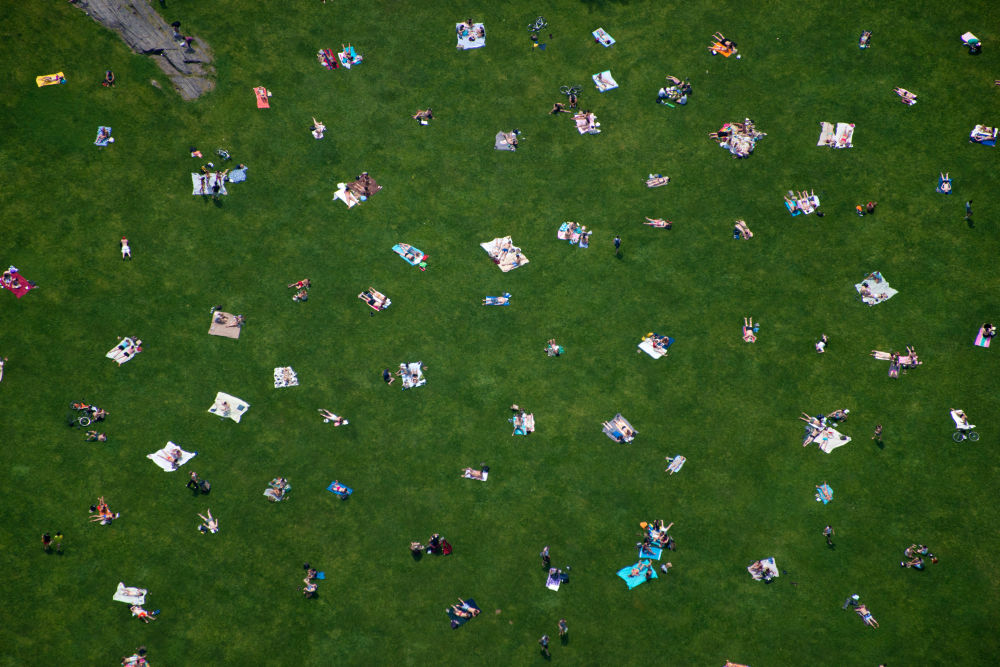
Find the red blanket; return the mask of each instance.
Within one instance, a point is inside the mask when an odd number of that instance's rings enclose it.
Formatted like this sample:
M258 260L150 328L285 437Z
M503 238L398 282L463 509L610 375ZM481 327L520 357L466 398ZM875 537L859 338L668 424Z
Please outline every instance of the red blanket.
M15 281L19 283L19 287L13 287L13 284L9 284L4 281L0 281L0 284L6 289L14 293L19 299L37 286L35 284L30 282L19 273L17 272L11 274L12 278L17 280Z

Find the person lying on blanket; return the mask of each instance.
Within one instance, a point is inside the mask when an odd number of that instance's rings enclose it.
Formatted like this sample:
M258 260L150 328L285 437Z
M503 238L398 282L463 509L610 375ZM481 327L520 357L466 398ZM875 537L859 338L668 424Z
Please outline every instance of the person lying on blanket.
M418 120L422 125L426 125L429 120L434 118L433 113L431 107L423 110L418 110L411 118Z
M324 423L328 423L332 422L334 426L346 425L350 422L345 418L341 417L325 409L318 409L324 419Z
M202 519L203 524L198 526L198 530L204 534L209 533L215 534L219 531L218 520L212 516L210 509L207 512L207 517L199 513L198 516Z
M744 317L743 334L743 339L745 342L752 343L756 342L757 338L754 332L754 325L751 317L749 318Z
M744 220L736 220L734 224L734 235L744 240L747 240L753 237L753 234L746 224Z
M878 628L879 626L878 622L873 617L866 605L860 604L855 610L857 614L861 617L865 624L874 628Z
M938 192L946 194L950 193L952 189L952 183L948 173L941 173L939 177L939 185L937 189Z
M465 601L459 598L459 603L456 605L451 605L450 608L451 612L456 616L460 618L471 618L476 616L482 611L479 609L471 606Z
M332 492L343 495L347 493L348 491L347 487L339 483L340 482L336 480L332 483L331 488Z
M505 305L509 303L509 296L500 296L498 297L487 297L482 300L482 305Z
M631 577L640 576L644 571L652 569L651 562L647 560L648 561L641 562L631 569L629 575Z
M667 220L661 219L653 219L646 216L646 220L643 224L651 226L655 228L664 228L668 230L672 228L672 222Z
M488 472L488 467L484 466L480 466L483 468L479 470L477 470L470 468L464 468L462 473L462 477L467 478L479 480L485 480L485 473Z
M894 91L897 95L901 97L901 101L905 104L910 105L914 104L917 98L917 95L905 89L899 87L895 87Z

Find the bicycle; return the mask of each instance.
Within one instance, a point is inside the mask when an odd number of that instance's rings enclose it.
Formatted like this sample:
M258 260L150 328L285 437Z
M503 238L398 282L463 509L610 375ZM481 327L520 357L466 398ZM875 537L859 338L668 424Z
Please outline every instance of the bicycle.
M968 440L971 442L975 442L979 440L979 433L972 430L956 430L952 436L953 440L958 443Z
M538 33L548 27L546 19L542 16L538 16L532 24L529 24L528 29L529 33Z
M560 92L568 97L578 95L582 90L582 86L564 86L566 85L560 87Z

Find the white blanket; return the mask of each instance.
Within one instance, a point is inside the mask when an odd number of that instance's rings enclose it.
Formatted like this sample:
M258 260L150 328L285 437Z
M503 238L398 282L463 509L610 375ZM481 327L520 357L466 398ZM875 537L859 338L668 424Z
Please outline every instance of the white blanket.
M817 143L817 146L830 146L836 135L833 124L826 122L821 122L821 134Z
M211 413L223 418L228 418L239 423L243 415L250 406L250 404L234 396L222 392L218 392L213 405L207 410ZM224 403L228 404L228 407L224 406Z
M833 146L835 148L848 148L852 147L852 141L855 125L846 123L837 123L835 142Z
M421 367L423 363L419 361L401 365L403 390L405 389L422 386L426 383L426 379L423 375Z
M214 172L206 176L205 183L203 189L202 178L203 174L197 173L191 173L193 190L192 195L213 195L213 188L218 181L221 195L227 195L228 193L225 187L225 177L219 178Z
M836 430L835 428L828 426L815 432L805 444L817 444L822 451L829 454L835 449L841 446L848 444L852 439Z
M865 279L862 283L855 284L856 291L861 294L864 283L866 283L872 296L862 296L862 301L870 306L882 303L898 293L898 291L890 287L888 282L883 278L877 283L870 277Z
M145 601L145 597L148 592L147 590L133 587L127 587L123 582L119 582L116 593L113 597L113 600L130 604L131 605L142 605Z
M471 31L462 23L456 23L457 43L457 48L461 50L466 50L485 47L485 29L483 23L474 23ZM478 30L483 29L483 35L479 37ZM464 36L463 31L466 33Z
M521 253L521 249L513 245L511 236L500 238L496 238L491 241L479 244L487 252L502 271L506 272L529 263L528 258Z
M348 190L345 183L338 183L338 190L335 192L334 199L339 199L345 203L350 209L360 203L360 199L352 192Z
M660 351L654 347L652 339L646 339L638 344L638 348L646 353L654 359L658 359L665 356L665 352Z
M592 77L596 87L601 93L617 88L618 84L612 76L610 70L606 70L606 71L595 74Z
M188 452L181 449L172 441L168 441L167 445L157 451L146 456L162 469L168 472L173 471L186 463L192 458L197 455L197 452ZM180 454L175 456L175 450L179 450Z
M140 347L137 345L137 341L130 337L125 337L113 348L106 354L106 357L115 360L119 366L130 360L141 351Z
M747 568L747 571L751 573L752 577L756 580L763 580L766 573L776 578L780 576L776 566L775 559L772 557L765 560L759 561L763 566L761 574L755 573L752 568L753 564Z
M299 382L296 374L292 367L276 367L274 370L274 388L280 388L298 386Z

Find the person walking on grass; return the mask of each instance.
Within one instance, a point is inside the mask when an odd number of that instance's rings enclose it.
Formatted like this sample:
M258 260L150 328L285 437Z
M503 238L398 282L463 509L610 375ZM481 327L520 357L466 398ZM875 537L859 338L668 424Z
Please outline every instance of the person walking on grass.
M620 236L616 235L614 239L614 243L616 254L616 256L620 255L621 241Z
M880 423L875 426L874 434L871 439L875 441L878 445L882 443L882 437L883 427Z
M558 621L559 636L565 640L568 634L568 625L566 620L567 619L563 618Z
M537 641L542 648L542 653L546 658L550 658L551 654L549 648L549 635L544 635Z
M540 556L543 562L543 565L546 569L550 568L551 564L550 551L549 546L545 546L540 554Z
M832 539L835 533L833 528L829 524L824 528L823 533L828 547L833 548L834 546Z

